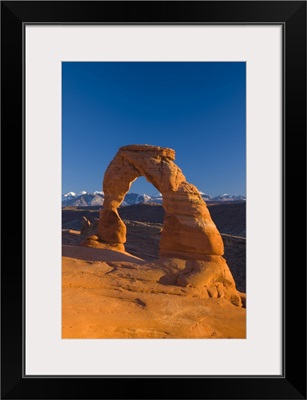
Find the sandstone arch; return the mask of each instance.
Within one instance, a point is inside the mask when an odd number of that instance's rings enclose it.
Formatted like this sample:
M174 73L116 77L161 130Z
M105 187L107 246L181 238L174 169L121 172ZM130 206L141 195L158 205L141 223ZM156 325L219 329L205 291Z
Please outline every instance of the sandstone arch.
M117 211L133 181L143 175L163 196L163 207L165 211L165 217L160 242L159 256L164 257L174 257L186 259L208 260L223 255L224 251L223 241L197 188L193 185L187 182L180 168L174 163L175 151L171 149L148 145L131 145L121 147L109 165L104 175L103 188L105 197L104 206L100 213L98 228L98 240L108 245L123 249L126 241L126 228Z

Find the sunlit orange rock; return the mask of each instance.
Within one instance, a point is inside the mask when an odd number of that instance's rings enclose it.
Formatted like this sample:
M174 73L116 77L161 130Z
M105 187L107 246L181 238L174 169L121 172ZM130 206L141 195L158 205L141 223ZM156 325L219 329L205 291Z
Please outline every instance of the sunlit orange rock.
M103 186L105 197L103 210L101 211L98 234L102 242L125 243L126 234L125 227L116 210L122 202L132 183L140 176L144 176L163 196L163 206L166 212L160 246L160 256L179 256L194 259L196 253L200 258L204 255L222 255L224 251L222 239L210 215L205 203L196 187L187 182L180 168L174 163L175 151L171 149L145 145L131 145L129 146L121 147L105 172Z
M104 198L104 206L100 213L97 236L99 241L93 246L98 246L123 250L126 239L126 228L117 211L131 185L138 177L143 176L163 195L163 207L165 211L165 215L161 237L159 254L160 258L175 258L187 260L199 260L198 264L193 263L178 275L174 284L181 286L189 286L194 287L203 286L208 288L209 297L226 297L234 304L241 306L241 300L236 291L235 283L228 267L223 257L224 251L224 245L220 234L211 218L209 211L197 188L187 181L180 168L174 162L176 152L172 149L148 145L129 145L120 148L105 172L103 183Z

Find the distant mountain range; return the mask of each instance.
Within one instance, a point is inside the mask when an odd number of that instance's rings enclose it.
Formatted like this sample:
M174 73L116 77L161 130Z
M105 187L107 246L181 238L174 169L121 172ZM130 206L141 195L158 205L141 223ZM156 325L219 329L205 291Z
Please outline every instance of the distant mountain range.
M91 192L83 191L77 194L73 192L70 192L62 196L62 207L72 206L76 207L97 206L102 206L104 201L104 193L99 191ZM120 206L126 206L133 205L141 203L149 203L162 204L163 199L161 193L157 193L155 196L150 196L146 194L128 193L125 197L123 202ZM213 197L200 191L200 193L205 202L209 203L212 202L246 202L246 197L241 195L232 195L226 194L220 195Z

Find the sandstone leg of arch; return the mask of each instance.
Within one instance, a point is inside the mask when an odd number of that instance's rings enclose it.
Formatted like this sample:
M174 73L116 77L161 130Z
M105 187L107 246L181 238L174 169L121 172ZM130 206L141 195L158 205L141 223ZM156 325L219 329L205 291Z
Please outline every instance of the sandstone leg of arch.
M124 245L126 241L126 227L119 215L117 209L122 202L132 183L139 175L138 171L119 153L118 153L109 165L104 176L103 189L105 198L104 199L104 207L100 212L100 216L98 226L98 238L101 243L104 243L109 246L121 250L125 250Z
M185 259L201 259L208 255L223 255L224 251L223 241L220 234L212 220L206 205L195 186L186 182L181 182L178 186L176 192L167 193L163 198L163 204L166 211L160 243L160 256L181 257Z

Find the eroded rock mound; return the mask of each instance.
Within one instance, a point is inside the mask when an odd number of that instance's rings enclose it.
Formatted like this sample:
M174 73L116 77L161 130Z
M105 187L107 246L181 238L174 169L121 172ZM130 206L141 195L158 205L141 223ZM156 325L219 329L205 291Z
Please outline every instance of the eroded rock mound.
M207 339L246 338L246 312L244 308L232 304L230 291L223 295L223 285L220 284L220 290L215 290L215 285L211 286L211 275L215 279L217 275L208 273L206 280L207 287L187 287L176 285L176 280L183 276L184 270L197 269L206 261L175 259L160 259L153 262L144 261L125 253L103 249L72 246L63 246L62 283L62 338L89 338L93 339L110 338L131 339L135 338L152 339L187 339L192 338Z

